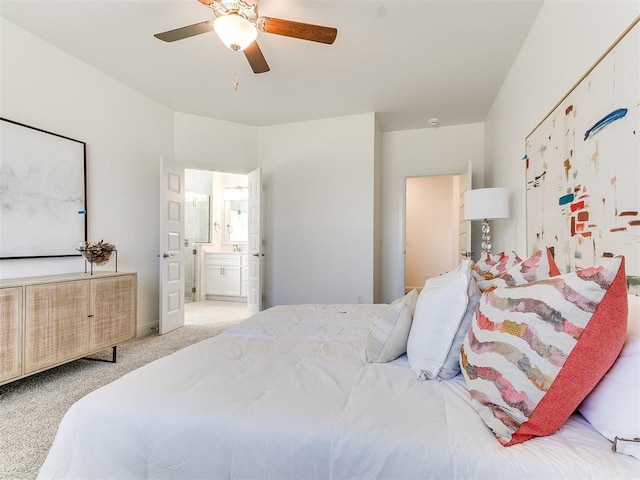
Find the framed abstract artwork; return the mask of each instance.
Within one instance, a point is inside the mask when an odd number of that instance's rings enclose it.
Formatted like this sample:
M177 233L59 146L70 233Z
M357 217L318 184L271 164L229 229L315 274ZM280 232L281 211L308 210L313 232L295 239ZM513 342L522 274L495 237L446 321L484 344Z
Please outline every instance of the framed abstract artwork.
M0 117L0 259L77 256L76 245L87 239L86 206L86 143L6 119Z
M551 248L561 271L572 271L597 264L602 257L625 255L629 287L636 290L640 288L640 32L639 17L526 138L526 182L527 248L530 253L545 247Z

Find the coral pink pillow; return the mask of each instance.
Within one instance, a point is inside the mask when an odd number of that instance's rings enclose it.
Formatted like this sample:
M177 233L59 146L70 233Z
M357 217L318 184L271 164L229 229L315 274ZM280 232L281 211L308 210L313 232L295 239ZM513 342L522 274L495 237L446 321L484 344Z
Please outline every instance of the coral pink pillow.
M561 426L614 363L624 343L627 329L627 304L626 281L623 257L608 259L603 265L514 287L498 288L484 294L481 298L463 344L460 357L461 367L474 407L502 444L507 446L523 442L533 437L552 434Z

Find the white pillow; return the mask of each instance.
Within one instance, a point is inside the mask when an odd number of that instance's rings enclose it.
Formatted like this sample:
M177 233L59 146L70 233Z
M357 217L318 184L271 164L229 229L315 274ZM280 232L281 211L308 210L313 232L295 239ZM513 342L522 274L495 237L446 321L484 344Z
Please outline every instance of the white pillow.
M404 296L391 303L387 312L379 316L371 322L365 353L367 362L372 363L381 363L390 362L406 352L407 341L418 296L418 292L414 289Z
M631 439L640 438L640 298L634 295L628 295L629 307L627 334L624 346L616 362L578 408L579 412L604 436L613 442L616 437L620 439ZM630 454L640 459L640 452L629 449ZM619 446L618 451L624 450Z
M481 297L482 293L473 277L470 274L470 280L467 292L468 300L467 308L453 341L446 360L441 371L438 375L438 378L446 380L454 377L460 373L460 366L459 357L461 348L475 312L478 303Z
M459 373L458 358L462 342L480 295L475 282L471 283L471 259L464 259L457 269L427 280L423 289L419 295L407 344L408 361L411 369L421 380L432 379L450 379Z

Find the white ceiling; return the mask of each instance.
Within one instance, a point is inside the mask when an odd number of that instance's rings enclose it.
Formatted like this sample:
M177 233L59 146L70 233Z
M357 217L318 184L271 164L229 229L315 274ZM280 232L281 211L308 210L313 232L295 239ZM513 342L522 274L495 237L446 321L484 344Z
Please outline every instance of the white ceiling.
M211 19L212 11L196 0L0 0L0 16L176 111L257 126L262 126L376 111L383 131L423 128L433 116L441 119L441 125L483 122L541 6L543 0L260 0L259 15L336 27L339 33L334 44L330 46L260 32L257 40L272 71L255 76L242 53L229 51L212 32L168 44L156 39L153 34ZM238 90L233 90L236 73L239 78Z

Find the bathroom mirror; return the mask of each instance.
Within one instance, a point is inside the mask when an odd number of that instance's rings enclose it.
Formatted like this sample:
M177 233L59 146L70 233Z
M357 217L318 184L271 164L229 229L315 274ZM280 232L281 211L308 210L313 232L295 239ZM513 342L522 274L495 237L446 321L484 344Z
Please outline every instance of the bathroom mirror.
M224 200L224 224L225 242L230 243L239 243L248 241L248 204L247 200Z

